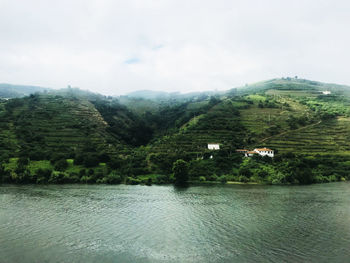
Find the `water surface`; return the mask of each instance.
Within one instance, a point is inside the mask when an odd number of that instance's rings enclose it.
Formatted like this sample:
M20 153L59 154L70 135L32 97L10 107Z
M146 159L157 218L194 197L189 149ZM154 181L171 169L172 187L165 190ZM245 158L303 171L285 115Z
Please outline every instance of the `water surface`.
M350 183L333 183L328 184L305 186L243 186L237 185L195 186L184 189L178 189L171 186L127 186L75 185L25 186L5 185L0 187L0 262L194 262L350 262Z

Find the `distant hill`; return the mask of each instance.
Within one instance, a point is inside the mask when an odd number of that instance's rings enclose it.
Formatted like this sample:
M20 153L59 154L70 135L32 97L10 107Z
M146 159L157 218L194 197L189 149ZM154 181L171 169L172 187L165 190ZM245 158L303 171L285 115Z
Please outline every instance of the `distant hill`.
M192 115L185 123L180 121L181 125L177 127L172 135L159 139L154 145L155 149L168 149L172 147L178 151L182 150L197 153L204 150L207 142L219 142L225 147L249 147L266 146L271 147L281 152L289 151L308 154L350 155L350 139L345 132L350 122L350 86L330 84L301 79L287 78L285 79L274 79L253 84L229 91L225 96L218 96L215 102L210 104L208 99L202 101L202 106L194 110L190 110L195 101L186 102L187 114ZM326 133L333 140L325 142ZM329 95L324 95L323 91L330 91ZM182 116L177 121L185 120Z
M326 129L324 124L328 117L334 119L338 116L343 118L339 129L345 130L344 125L348 123L344 118L348 118L350 101L350 87L344 85L330 84L302 79L290 78L282 78L265 81L249 85L223 93L209 92L181 94L158 91L143 90L130 93L126 96L114 98L74 88L70 88L59 90L49 90L44 94L29 98L24 98L16 102L27 106L16 107L14 102L5 103L5 109L13 106L18 116L27 120L21 122L15 121L17 117L12 117L14 127L21 126L32 118L41 119L47 123L46 118L57 118L71 115L73 118L60 119L59 126L64 127L74 126L77 131L84 128L78 124L64 123L64 121L74 121L75 116L82 121L93 121L96 115L103 121L91 126L98 128L103 124L107 137L111 136L119 142L132 147L149 144L150 148L156 151L173 149L197 153L204 150L207 142L218 142L227 147L238 147L269 146L281 151L292 150L291 141L283 143L305 129L298 129L312 125L309 129L317 130L317 122L322 121L322 130ZM0 89L14 92L13 96L17 97L47 90L41 87L1 84ZM88 105L92 112L80 116L82 104ZM302 148L298 152L319 153L323 151L314 151L310 148ZM341 140L343 150L345 145L349 145L347 141ZM316 144L322 137L312 137ZM340 152L333 147L331 153L336 154ZM324 96L322 91L328 91L332 94ZM65 109L62 105L70 105L75 107ZM35 109L40 109L41 113L37 117ZM293 136L286 136L290 131ZM30 122L36 123L36 119ZM260 145L261 140L264 145Z
M59 91L35 94L28 97L12 99L0 102L0 154L15 156L26 154L33 156L37 155L49 158L52 153L61 153L67 156L84 151L105 152L113 156L119 152L148 142L145 132L147 128L142 120L117 101L112 99L106 100L104 96L74 89Z
M39 92L49 91L53 89L35 86L18 85L6 84L2 83L1 85L0 83L0 98L17 98L27 96L34 93Z
M296 78L292 78L286 77L288 78L273 79L250 84L247 84L243 87L233 89L227 93L238 92L240 95L245 93L250 94L253 92L272 90L288 91L291 96L299 92L301 96L303 92L307 92L317 94L323 91L328 90L339 93L342 92L346 92L350 91L350 86L335 84L328 83L324 83L316 81L309 80Z
M127 97L136 98L140 98L152 100L159 99L169 99L171 95L171 93L160 91L144 90L141 90L132 92L126 94ZM176 93L174 94L178 94L180 93Z
M71 172L76 174L75 169L85 169L83 165L104 167L104 176L112 170L119 174L103 180L120 181L124 174L128 176L127 181L131 183L141 182L136 176L150 173L155 180L155 174L171 174L175 160L182 159L188 162L190 174L194 180L219 180L224 182L227 175L236 180L244 182L293 183L327 182L350 178L347 172L350 168L350 138L348 134L350 127L350 87L344 85L330 84L295 78L283 78L264 81L225 92L209 92L184 94L149 91L132 92L126 96L111 97L73 88L43 92L24 97L24 91L28 94L46 89L35 87L14 88L14 98L0 101L0 160L5 168L0 165L0 179L2 168L8 171L6 182L23 182L17 176L26 160L16 169L17 158L30 158L31 176L35 171L34 167L41 166L40 160L45 160L46 167L59 170L66 158L80 166L70 165ZM235 149L253 149L257 147L268 147L276 152L275 159L261 160L257 158L244 159ZM101 182L103 175L93 175L93 170L88 177L83 170L79 178L73 175L75 181L86 182ZM207 143L218 143L221 150L214 152L207 149ZM170 177L156 176L158 182L172 182ZM57 163L56 154L62 155ZM143 177L148 183L149 177Z
M193 92L184 93L176 92L166 92L162 91L144 90L141 90L132 92L120 97L139 98L150 100L159 101L176 100L189 99L201 97L206 96L222 95L226 93L223 91L215 91Z

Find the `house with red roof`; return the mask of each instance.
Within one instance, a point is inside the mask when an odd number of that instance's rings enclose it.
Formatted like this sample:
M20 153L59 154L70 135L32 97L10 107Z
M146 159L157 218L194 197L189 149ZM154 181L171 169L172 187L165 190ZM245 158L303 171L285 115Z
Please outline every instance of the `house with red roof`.
M253 150L255 151L253 152L255 152L262 156L274 157L274 151L272 149L266 148L257 148Z
M256 148L252 151L247 150L243 149L239 149L235 151L237 152L242 153L246 156L244 157L251 157L257 154L260 154L258 155L263 156L274 157L274 150L267 148L263 147L265 148Z

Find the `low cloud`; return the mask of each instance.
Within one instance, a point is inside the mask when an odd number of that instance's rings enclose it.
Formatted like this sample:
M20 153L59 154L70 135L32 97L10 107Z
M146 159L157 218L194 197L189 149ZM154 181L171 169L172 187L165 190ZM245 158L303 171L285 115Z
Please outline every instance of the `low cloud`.
M64 0L58 1L30 0L26 1L12 0L0 0L0 82L37 85L61 88L70 85L112 95L140 89L147 89L176 91L223 90L253 82L276 77L297 75L301 77L323 81L350 84L350 77L347 71L347 64L350 58L350 53L347 48L350 43L350 38L347 33L350 23L350 18L346 12L350 6L347 1L301 0L290 2L275 0L260 1L256 0L215 1L179 0L131 0L127 1L103 0Z

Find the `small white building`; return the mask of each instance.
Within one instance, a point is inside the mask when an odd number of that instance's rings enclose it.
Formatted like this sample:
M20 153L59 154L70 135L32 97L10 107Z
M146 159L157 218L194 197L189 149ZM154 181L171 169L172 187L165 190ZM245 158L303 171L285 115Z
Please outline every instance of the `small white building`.
M236 150L237 152L242 153L243 153L245 157L251 157L257 154L261 156L275 157L274 156L274 150L273 150L266 148L257 148L252 151L246 150Z
M322 91L322 94L325 95L330 95L331 93L331 91Z
M274 157L274 151L268 148L258 148L254 149L254 151L255 152L262 156Z
M220 144L218 143L208 143L208 149L211 150L220 150Z
M254 151L247 151L244 153L245 157L251 157L259 153L256 152Z

